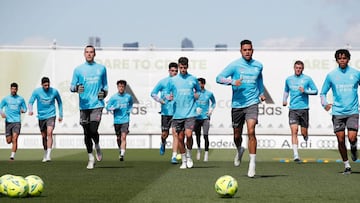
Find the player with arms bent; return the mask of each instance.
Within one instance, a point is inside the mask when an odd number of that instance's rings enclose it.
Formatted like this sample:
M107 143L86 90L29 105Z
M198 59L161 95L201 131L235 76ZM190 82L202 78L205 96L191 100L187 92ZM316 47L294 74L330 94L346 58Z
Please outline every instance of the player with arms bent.
M360 84L360 72L348 65L350 58L350 52L345 49L340 49L335 52L335 59L339 66L327 74L320 93L321 104L327 112L332 108L332 115L333 129L338 141L338 149L343 161L345 169L343 173L346 174L351 174L352 170L348 158L345 140L345 128L347 128L349 143L350 141L351 153L351 157L353 161L356 161L358 157L357 146L357 137L359 122L359 114L358 87ZM328 103L326 96L330 88L333 93L333 103Z
M80 119L80 124L82 125L84 132L84 139L86 147L88 153L89 161L87 167L89 169L93 169L95 161L93 154L93 142L95 143L96 155L97 160L100 161L102 160L102 154L99 143L99 137L98 128L100 124L102 113L104 106L104 99L108 92L108 88L107 75L105 66L96 63L94 60L96 54L93 46L90 45L85 47L84 54L86 61L85 63L79 66L74 69L73 75L71 83L70 91L78 93L79 97Z
M229 64L216 78L216 82L225 85L231 85L233 93L232 100L232 121L234 136L234 142L237 148L237 151L234 160L234 166L240 166L242 156L244 152L244 148L241 146L242 142L242 136L243 126L246 120L249 141L248 142L249 153L250 159L248 171L248 177L255 177L255 165L257 145L257 140L255 134L255 127L258 121L258 105L260 102L265 100L264 91L263 79L262 75L263 65L252 58L253 50L252 42L249 40L243 40L240 44L240 50L242 57Z

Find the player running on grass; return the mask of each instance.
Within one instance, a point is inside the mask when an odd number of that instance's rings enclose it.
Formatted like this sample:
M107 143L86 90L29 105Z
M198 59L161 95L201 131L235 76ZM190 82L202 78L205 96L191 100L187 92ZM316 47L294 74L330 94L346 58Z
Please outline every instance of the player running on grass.
M85 47L84 51L85 63L75 68L73 74L70 90L71 92L78 93L79 97L80 119L80 124L82 125L84 132L84 140L88 154L88 162L87 169L94 169L95 159L93 153L93 143L94 141L96 152L96 159L101 162L102 158L102 154L99 143L99 135L98 131L104 106L104 99L108 92L107 72L105 66L96 63L94 60L96 54L93 46L90 45Z
M320 93L321 104L327 112L332 108L332 115L333 129L338 141L338 149L343 161L345 169L343 173L346 174L351 174L351 166L348 159L347 150L345 142L345 129L347 128L351 151L351 157L353 161L356 161L358 156L357 149L357 135L359 123L359 110L358 91L358 87L360 84L360 72L348 65L350 58L350 52L345 49L340 49L335 52L335 58L338 65L334 70L327 74ZM326 95L331 88L333 95L333 103L327 103Z
M31 116L33 115L33 105L36 100L37 102L37 108L39 127L41 132L44 154L42 162L46 162L51 161L51 153L53 142L53 131L55 127L56 115L56 111L55 100L57 103L59 112L59 116L58 121L62 122L63 117L63 113L62 100L60 95L58 91L54 88L50 87L50 81L48 77L43 77L41 80L42 87L36 88L33 92L29 100L28 106L29 112L28 114Z
M304 63L298 60L294 64L294 74L286 78L284 91L283 98L283 106L287 106L287 99L290 94L289 117L289 123L291 131L293 153L295 162L301 162L300 157L298 151L298 130L299 124L301 127L301 133L305 141L309 140L308 139L309 113L309 95L317 95L318 90L315 84L311 78L303 73L304 67Z
M18 88L18 84L16 83L11 83L10 88L10 95L7 96L3 98L0 104L0 113L3 119L4 117L5 119L5 131L6 141L8 144L12 143L12 147L11 151L10 160L14 160L15 156L18 146L18 136L20 135L21 127L21 113L26 113L27 109L24 98L20 96L17 94Z
M133 106L133 99L131 95L125 92L125 90L127 83L125 80L118 80L117 85L118 93L114 94L108 101L106 106L106 110L112 112L114 117L114 125L115 133L117 137L117 143L119 150L119 160L124 162L124 158L126 149L126 138L129 132L129 126L130 116L131 110Z
M175 129L171 127L172 123L172 119L174 112L174 103L172 93L170 95L166 95L166 89L171 78L177 75L178 71L178 64L174 62L171 62L168 67L169 76L159 81L154 88L151 93L151 97L157 102L161 103L161 127L162 131L161 136L160 151L160 155L164 155L165 151L166 140L169 134L169 129L172 128L173 141L172 148L173 150L171 159L171 163L176 164L177 162L176 156L178 149L178 138ZM160 92L160 98L159 94Z
M179 149L181 154L182 162L180 169L193 168L193 162L191 152L193 144L193 139L192 137L196 114L196 105L195 100L199 97L200 87L198 83L197 78L187 72L188 66L188 58L184 57L180 57L178 60L178 67L180 72L177 76L172 77L168 85L167 94L173 94L174 99L175 103L175 111L173 117L173 125L175 128L178 135L179 141ZM186 136L186 148L184 141Z
M201 90L199 97L196 101L197 107L197 114L198 114L196 118L194 130L196 137L197 145L198 147L196 159L200 161L201 155L201 126L203 130L203 135L205 143L204 144L204 162L208 162L209 144L209 138L210 118L213 111L216 105L216 101L214 96L212 92L206 89L205 88L206 80L203 78L198 78L199 83Z
M242 142L242 134L243 126L246 120L249 141L248 142L249 155L250 159L248 171L248 177L255 177L257 141L255 133L255 127L258 121L258 105L260 102L265 100L264 91L263 79L262 75L263 65L252 58L253 50L252 42L249 40L243 40L240 44L240 50L242 57L229 64L216 78L216 82L225 85L231 85L233 93L232 100L232 109L231 113L232 117L232 122L234 134L234 142L237 148L237 151L234 160L234 165L239 166L241 162L241 159L245 149L241 146Z

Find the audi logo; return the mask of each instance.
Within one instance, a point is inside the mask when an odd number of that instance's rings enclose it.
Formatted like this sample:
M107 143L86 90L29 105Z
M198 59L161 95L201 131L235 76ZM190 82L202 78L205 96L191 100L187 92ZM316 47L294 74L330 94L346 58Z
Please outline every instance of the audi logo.
M258 139L257 142L257 147L262 148L274 148L276 145L276 141L273 139Z
M330 149L337 148L338 145L336 140L318 140L316 143L317 147L325 149Z

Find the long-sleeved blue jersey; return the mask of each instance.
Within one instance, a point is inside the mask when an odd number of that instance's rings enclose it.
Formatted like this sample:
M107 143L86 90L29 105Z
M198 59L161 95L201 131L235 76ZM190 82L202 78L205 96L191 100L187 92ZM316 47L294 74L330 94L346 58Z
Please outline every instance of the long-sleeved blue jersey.
M213 93L205 89L203 90L201 90L199 97L196 101L197 107L200 108L201 108L201 113L195 118L198 119L207 119L209 118L208 114L211 107L212 111L214 109L216 105L216 101L214 96ZM211 106L210 104L211 102Z
M0 104L0 114L5 113L6 117L6 122L13 123L21 122L21 112L22 110L24 114L27 110L26 104L24 98L18 95L9 95L2 99L2 100Z
M97 98L100 91L108 91L108 86L106 68L102 65L95 62L91 63L85 62L85 63L75 68L73 74L70 90L72 92L77 92L77 85L84 85L84 92L79 94L79 106L80 110L100 108L100 107L104 107L104 101Z
M111 97L107 103L106 108L107 111L113 111L114 120L114 124L120 124L129 123L131 110L133 106L133 99L131 95L127 93L116 93Z
M289 95L290 95L290 102L289 109L308 109L309 107L309 95L315 95L319 92L315 84L312 79L308 76L304 74L302 74L298 76L294 74L294 75L288 77L285 82L283 101L284 102L286 102ZM305 88L304 89L304 93L300 92L299 87Z
M244 58L240 58L229 64L216 78L216 82L220 84L228 85L232 85L233 94L232 95L232 108L244 108L256 104L260 103L259 97L264 94L264 90L263 79L262 75L263 65L259 62L253 59L247 62ZM235 86L235 81L241 79L241 86Z
M164 102L164 104L161 104L161 115L169 116L173 116L174 112L174 101L168 99L170 95L171 94L167 94L166 88L168 88L168 84L171 78L171 76L169 76L159 81L152 91L151 94L151 96L155 101L160 102ZM158 95L160 92L160 98L159 95Z
M169 88L167 88L167 94L173 93L175 105L173 119L184 119L198 116L196 115L196 99L194 95L195 93L199 93L200 89L197 78L188 73L184 75L183 74L179 74L171 78L170 82L168 84Z
M326 96L329 90L331 89L333 94L332 115L350 115L359 113L358 91L358 87L360 83L360 72L352 67L347 66L347 67L343 69L339 67L328 73L323 84L320 94L321 103L324 108L328 103Z
M50 87L46 92L44 88L40 87L34 90L28 102L29 112L33 112L33 105L36 99L37 103L38 120L42 120L57 116L56 115L56 110L55 101L57 102L59 113L59 117L63 119L63 111L62 100L60 95L58 91L54 88Z

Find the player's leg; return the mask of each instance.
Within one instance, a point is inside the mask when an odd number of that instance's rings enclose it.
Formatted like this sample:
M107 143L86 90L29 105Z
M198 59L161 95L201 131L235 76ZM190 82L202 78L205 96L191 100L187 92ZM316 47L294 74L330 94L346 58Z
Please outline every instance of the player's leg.
M126 148L126 143L127 145L126 140L127 135L129 132L129 123L123 123L125 124L121 124L121 137L120 154L120 161L124 161L124 159Z
M53 131L55 127L55 122L56 118L54 117L53 117L46 120L46 133L45 137L47 138L46 147L47 145L46 154L46 161L51 161L51 154L53 143Z
M210 125L210 121L209 119L205 119L203 123L203 128L204 144L204 162L207 162L208 161L209 147L209 139L208 137Z
M241 162L242 157L245 150L244 146L243 148L242 145L242 135L243 127L245 120L245 115L243 109L237 109L233 108L231 113L232 117L233 131L233 137L236 148L236 153L234 159L234 166L239 166Z
M298 124L294 123L296 124L292 124L290 125L291 133L292 145L293 153L293 157L295 162L300 162L300 159L298 151Z
M173 141L172 148L172 152L171 163L175 164L179 163L177 161L176 155L177 157L178 149L178 136L176 132L175 128L172 127L171 129L172 131Z
M14 131L11 137L12 139L11 143L12 141L12 148L10 158L10 160L14 160L16 152L17 152L18 144L18 139L19 133L15 132Z
M177 120L173 120L173 124L177 135L178 137L178 145L179 151L181 155L182 163L180 167L180 169L185 169L187 168L186 163L186 153L184 139L185 141L185 133L184 124L184 120L179 120L175 119Z
M195 123L195 117L191 118L189 118L185 119L185 123L184 128L185 126L186 145L186 149L187 165L188 168L192 168L193 166L192 154L193 140L193 130Z
M351 166L348 159L347 150L345 142L345 131L337 131L336 134L338 142L338 150L342 158L344 164L345 170L344 169L344 174L350 174L351 172Z
M257 140L255 134L255 126L257 122L256 120L252 119L247 119L246 122L247 123L248 135L249 141L248 139L249 157L249 162L248 177L253 177L255 176L256 158L257 144Z
M90 132L89 132L91 137L94 142L96 151L96 157L97 161L101 161L102 159L102 154L99 143L99 136L98 129L101 121L102 113L103 108L97 108L95 109L91 109L90 112L90 126L89 128Z
M195 132L197 147L197 152L196 159L199 160L200 160L201 156L201 124L200 120L196 119L198 120L195 120L194 132Z
M348 139L350 144L351 152L351 157L353 161L356 161L358 157L357 146L357 135L358 129L359 115L357 114L353 115L351 115L347 120L346 125L348 129Z
M160 155L164 155L166 146L166 141L169 134L169 130L171 125L171 116L166 116L162 115L161 118L161 126L162 130L161 137L160 149L159 151Z

